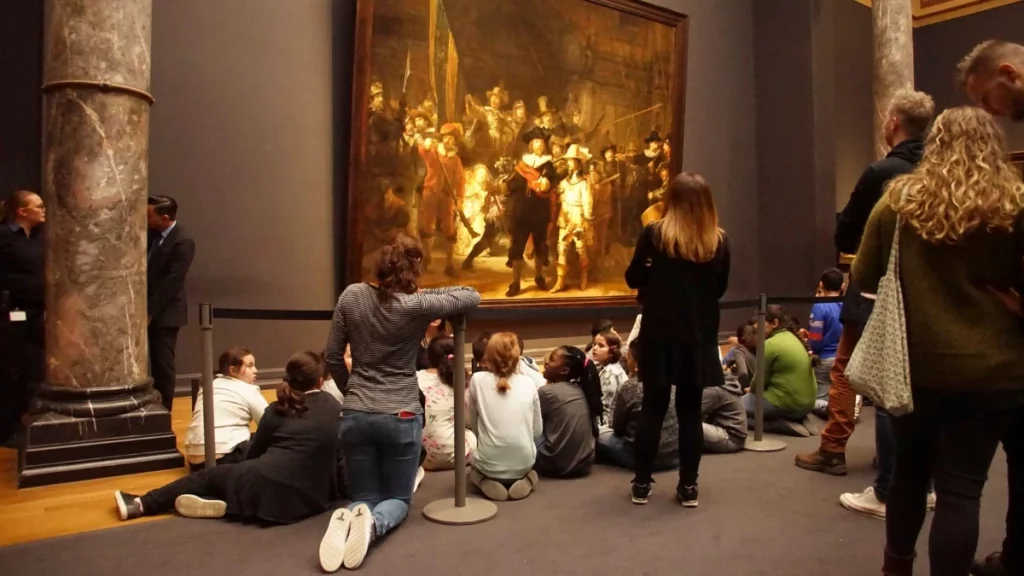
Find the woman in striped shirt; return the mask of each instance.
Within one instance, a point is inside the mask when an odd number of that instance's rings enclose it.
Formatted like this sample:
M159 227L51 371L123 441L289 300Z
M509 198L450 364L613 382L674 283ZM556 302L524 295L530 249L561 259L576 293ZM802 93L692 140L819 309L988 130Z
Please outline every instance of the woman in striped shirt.
M346 459L352 502L347 509L335 512L321 544L320 555L322 567L328 571L337 570L343 562L348 569L357 568L362 562L371 543L399 525L406 518L419 463L423 425L423 415L416 372L416 359L423 334L433 320L462 314L477 306L482 298L476 290L466 287L419 289L418 282L423 254L422 246L411 237L401 234L380 250L375 273L377 283L359 283L348 286L338 299L327 342L325 357L330 371L338 382L344 370L345 345L350 345L353 367L347 383L344 414L341 420L342 448Z

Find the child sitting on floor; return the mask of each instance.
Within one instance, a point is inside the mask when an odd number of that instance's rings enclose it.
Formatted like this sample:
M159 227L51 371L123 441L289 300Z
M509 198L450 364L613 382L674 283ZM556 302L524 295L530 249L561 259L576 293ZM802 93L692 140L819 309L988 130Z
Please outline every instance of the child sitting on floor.
M738 380L743 391L750 387L756 363L755 351L757 344L757 327L748 322L738 326L736 334L736 344L724 358L725 366Z
M493 333L484 331L484 332L479 333L473 341L471 346L472 350L471 375L483 370L480 365L487 347L488 343Z
M548 383L539 389L539 395L544 433L539 443L535 468L540 474L553 477L577 477L589 474L595 455L595 440L598 432L597 423L603 412L599 377L595 366L580 349L572 346L561 346L550 353L544 365L544 377Z
M601 462L633 470L635 463L635 445L636 433L641 421L643 389L639 368L640 356L640 338L635 338L630 343L627 360L630 377L617 391L613 403L613 410L610 428L601 430L597 446L597 457ZM679 429L676 410L668 409L663 423L658 450L653 467L655 471L668 470L678 468L678 451ZM674 405L676 389L673 385L670 394L670 406Z
M191 518L218 518L227 515L238 518L285 524L292 523L325 512L340 497L337 484L338 417L341 407L330 395L321 392L323 367L320 357L316 352L304 352L292 355L285 368L286 376L277 391L278 400L268 407L251 442L245 461L202 470L140 496L116 491L115 501L121 520L127 520L146 515L159 515L175 509L183 516Z
M828 418L827 409L831 382L830 373L834 363L842 327L839 319L843 303L831 302L827 303L817 303L812 306L807 337L810 349L819 359L819 363L813 368L817 384L817 393L813 413L823 418ZM842 295L844 280L842 272L834 267L823 272L816 290L816 297L825 298L834 298Z
M606 426L610 425L611 419L611 404L617 390L628 378L625 370L621 364L622 353L621 348L621 340L618 334L612 331L605 331L595 336L594 345L591 351L591 357L598 367L602 395L603 411L601 423Z
M254 355L247 349L235 346L226 351L219 357L219 371L213 383L216 464L236 463L245 460L250 440L250 423L259 424L268 404L255 382L257 371ZM186 456L192 472L200 470L205 466L204 414L203 392L200 388L185 439Z
M487 498L498 501L524 499L534 490L538 482L538 475L532 470L536 459L537 441L543 433L541 412L537 388L529 377L518 373L520 354L516 334L503 332L494 334L489 341L481 363L483 370L471 376L467 399L467 424L476 434L478 445L472 462L471 481Z
M455 369L464 369L459 359L455 358L455 348L453 338L441 334L432 339L427 348L428 368L417 372L418 385L425 400L424 411L423 446L427 452L422 467L427 470L452 470L455 464L455 416L454 381ZM467 429L464 448L467 460L476 446L476 436Z
M591 331L592 339L583 350L592 359L591 353L596 341L598 335L604 332L611 332L616 333L613 323L610 319L600 319L593 322Z
M517 342L521 354L519 364L518 373L530 377L538 388L544 386L546 382L541 370L537 365L534 359L525 355L525 345L523 339L517 335Z

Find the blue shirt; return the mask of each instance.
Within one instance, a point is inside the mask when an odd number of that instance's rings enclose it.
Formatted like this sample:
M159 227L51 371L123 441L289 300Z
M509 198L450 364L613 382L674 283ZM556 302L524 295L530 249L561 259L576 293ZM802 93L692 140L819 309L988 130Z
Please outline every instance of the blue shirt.
M830 359L835 357L842 329L839 318L842 307L841 303L821 303L813 305L810 316L808 341L812 352L822 359Z

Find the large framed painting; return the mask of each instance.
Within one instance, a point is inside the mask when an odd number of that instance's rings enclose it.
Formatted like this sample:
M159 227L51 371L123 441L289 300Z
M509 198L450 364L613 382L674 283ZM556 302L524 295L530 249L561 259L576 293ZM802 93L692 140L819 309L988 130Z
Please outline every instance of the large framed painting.
M482 292L485 306L534 308L614 306L630 303L634 297L622 278L644 221L655 213L670 176L681 169L687 52L687 16L631 0L357 0L356 45L346 231L346 268L349 283L368 279L380 247L399 231L420 239L425 249L422 286L470 285Z

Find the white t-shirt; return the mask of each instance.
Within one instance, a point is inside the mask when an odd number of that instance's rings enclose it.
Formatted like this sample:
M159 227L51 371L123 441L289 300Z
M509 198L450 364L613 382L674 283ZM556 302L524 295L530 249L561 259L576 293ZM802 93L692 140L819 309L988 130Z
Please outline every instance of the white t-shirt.
M337 400L339 404L344 405L344 397L333 378L326 378L320 390L328 393Z
M543 375L538 368L538 367L525 357L521 357L516 373L524 375L530 378L538 389L546 384L546 381Z
M473 465L482 475L501 480L515 480L523 477L533 468L536 457L536 440L542 436L543 430L540 404L536 385L529 377L521 374L513 374L509 379L511 389L501 394L497 389L497 378L493 373L482 371L474 374L471 379L467 396L468 420L478 439L478 446L473 458Z
M230 453L237 445L250 439L249 423L253 422L258 425L268 405L258 386L231 377L219 376L213 381L214 403L214 415L216 454L220 456ZM187 433L185 446L187 456L205 457L203 399L203 391L200 389Z

